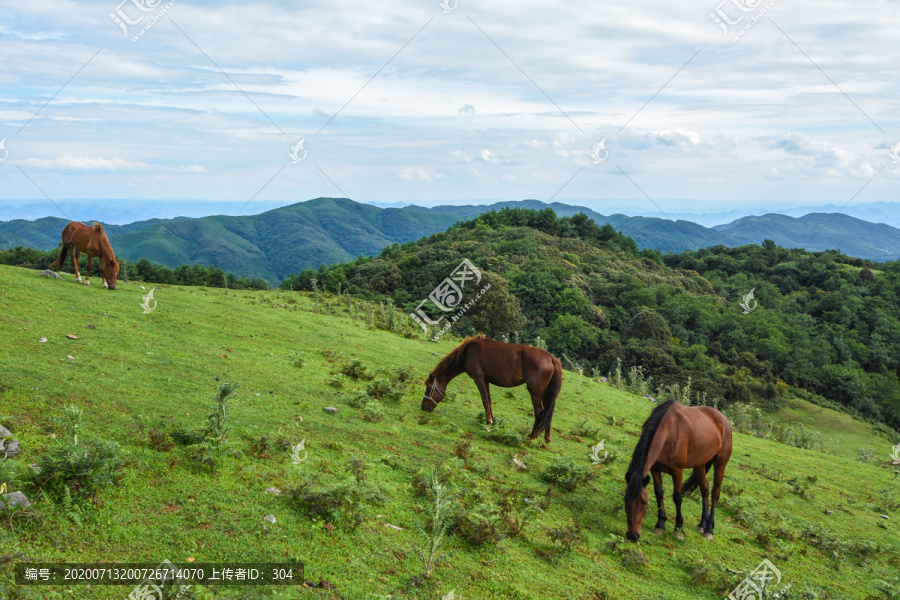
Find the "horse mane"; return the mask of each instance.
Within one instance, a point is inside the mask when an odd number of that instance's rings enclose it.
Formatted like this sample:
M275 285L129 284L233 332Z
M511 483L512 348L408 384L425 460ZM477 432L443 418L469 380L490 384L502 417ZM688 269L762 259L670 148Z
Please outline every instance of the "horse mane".
M626 492L626 500L634 498L641 494L643 486L643 473L650 447L656 432L663 418L671 407L676 402L673 397L665 402L655 407L643 426L641 434L636 446L626 474L627 485Z
M111 260L115 260L115 254L110 242L101 223L95 221L92 227L93 233L99 234L100 240L100 246L104 256L110 256Z
M469 344L486 339L483 335L479 334L478 335L468 338L461 343L443 358L432 371L431 374L437 378L441 377L450 369L458 370L464 355L464 350Z

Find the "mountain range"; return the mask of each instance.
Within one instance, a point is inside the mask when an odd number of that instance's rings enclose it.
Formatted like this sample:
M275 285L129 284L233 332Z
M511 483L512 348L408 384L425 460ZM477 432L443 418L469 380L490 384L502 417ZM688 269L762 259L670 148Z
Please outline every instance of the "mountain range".
M118 256L132 261L142 258L171 267L193 263L210 264L239 275L261 277L273 283L303 269L378 253L386 245L411 241L446 229L457 221L469 219L485 211L513 208L543 209L549 206L561 217L583 212L601 226L607 224L633 238L640 248L651 248L664 252L678 252L718 245L735 247L771 239L781 246L816 251L838 249L851 256L882 261L900 259L900 229L884 224L873 223L839 213L813 213L798 217L776 214L743 217L726 224L708 227L689 221L617 214L603 215L585 207L529 200L481 205L447 205L428 208L412 205L399 208L383 208L342 198L320 198L245 216L210 216L199 218L152 219L121 225L103 223ZM21 220L0 221L0 248L23 246L49 250L59 245L59 236L68 219L45 217L33 221Z

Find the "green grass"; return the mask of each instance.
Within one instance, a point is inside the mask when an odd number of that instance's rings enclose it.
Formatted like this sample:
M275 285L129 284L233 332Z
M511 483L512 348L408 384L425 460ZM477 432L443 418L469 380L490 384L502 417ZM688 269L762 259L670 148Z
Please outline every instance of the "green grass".
M808 430L821 432L826 438L836 440L839 454L846 456L855 456L857 449L875 445L885 446L885 441L880 438L871 425L854 419L848 415L831 409L818 406L799 398L792 398L785 407L778 410L773 416L777 421L787 425L794 425L801 424ZM887 460L890 456L884 455L881 460ZM882 448L881 454L886 454Z
M624 542L623 475L643 421L654 405L649 401L566 371L549 448L537 440L513 447L491 439L476 417L483 410L473 383L465 375L450 384L456 396L428 415L419 409L425 375L456 342L425 343L368 327L335 302L334 314L315 314L309 295L156 286L157 309L144 315L139 304L151 286L123 283L116 292L39 277L35 271L0 267L0 415L10 415L23 451L19 463L34 463L58 438L63 404L75 402L84 409L86 431L121 443L125 462L119 483L99 494L95 502L76 509L36 496L32 517L0 518L0 597L124 598L130 590L120 587L33 588L34 596L12 585L12 568L21 552L35 562L180 562L281 562L295 557L306 564L306 580L329 580L335 591L289 588L196 589L195 598L440 598L453 589L464 599L722 598L766 557L798 591L808 584L827 593L819 598L889 598L878 580L893 576L900 565L896 484L887 469L855 461L856 445L868 442L887 460L891 444L841 415L795 402L780 415L841 439L838 456L803 450L736 433L713 543L694 530L700 511L698 498L684 501L687 539L652 535L652 509L639 548L649 559L648 565L622 565L635 545ZM414 482L434 468L444 473L456 495L469 505L497 503L505 489L518 510L526 510L525 499L548 502L519 536L475 547L458 535L448 535L431 578L413 585L423 568L415 549L425 544L420 528L429 521L428 497L416 495ZM155 421L163 430L204 425L219 385L226 380L241 385L230 414L230 447L213 474L193 470L179 446L165 452L152 450L134 424ZM268 486L286 490L307 479L317 488L350 478L354 459L368 467L365 485L378 486L386 503L362 509L364 520L358 527L312 519L293 508L288 496L263 493ZM345 377L340 388L330 384L342 364L359 359L370 369L412 366L415 384L398 402L383 401L384 420L370 423L348 401L369 382ZM531 408L524 389L493 389L494 413L513 432L530 432ZM558 456L590 469L595 477L571 492L549 489L541 474ZM251 441L262 436L295 444L304 438L309 459L295 467L287 451L273 449L268 457L251 456ZM588 455L591 446L604 438L614 460L593 468ZM599 431L598 439L582 439L570 433L585 420ZM573 543L554 542L552 535L571 527L578 535ZM471 436L469 458L456 458L453 450ZM515 454L529 469L516 472L508 463ZM856 556L871 543L878 545L867 557ZM675 508L667 497L670 530ZM323 412L326 405L340 409L336 416ZM273 526L262 519L269 513L277 517ZM894 497L882 492L895 484Z

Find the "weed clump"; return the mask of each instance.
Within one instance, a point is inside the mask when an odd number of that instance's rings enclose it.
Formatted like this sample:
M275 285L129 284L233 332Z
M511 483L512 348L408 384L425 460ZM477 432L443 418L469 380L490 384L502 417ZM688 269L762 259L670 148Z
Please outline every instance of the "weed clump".
M74 404L64 406L64 415L62 419L54 419L62 428L64 432L61 440L37 460L37 468L31 476L34 485L56 499L68 498L75 500L91 498L104 488L115 483L117 471L122 463L118 444L98 437L83 435L81 431L83 424L83 410Z
M383 420L385 417L382 405L376 401L369 401L363 406L362 413L362 418L368 422L377 423Z
M544 480L568 492L574 491L578 486L583 484L590 480L593 476L587 467L581 467L576 465L571 461L557 456L546 469L542 475Z
M340 369L340 373L354 380L358 380L363 379L367 380L372 378L372 376L369 372L367 366L359 359L353 359L352 361L344 365Z
M311 481L303 481L297 487L287 489L289 501L294 508L312 518L337 526L347 526L354 529L364 522L367 516L366 506L382 505L386 500L378 488L369 484L357 475L329 485L317 486ZM357 469L358 474L363 472Z

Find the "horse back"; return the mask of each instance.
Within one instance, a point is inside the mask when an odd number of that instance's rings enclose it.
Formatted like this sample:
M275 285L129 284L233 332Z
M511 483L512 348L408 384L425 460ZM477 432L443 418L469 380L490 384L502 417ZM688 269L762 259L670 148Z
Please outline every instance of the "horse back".
M675 403L665 416L656 434L651 452L657 456L659 461L681 469L688 469L704 465L721 453L730 456L732 443L731 425L721 412L711 407L686 407Z
M530 378L549 379L554 371L553 354L539 348L525 345L500 342L487 338L474 339L466 348L465 363L467 372L481 371L489 383L503 387L510 387L527 383Z

